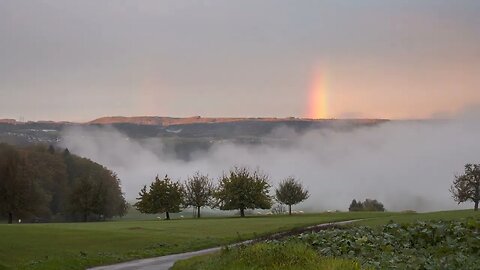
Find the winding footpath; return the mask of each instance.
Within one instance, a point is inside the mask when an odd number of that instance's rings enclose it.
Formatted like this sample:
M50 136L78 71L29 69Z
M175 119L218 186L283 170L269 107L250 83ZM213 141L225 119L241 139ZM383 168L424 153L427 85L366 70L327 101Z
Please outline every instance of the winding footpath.
M178 261L188 259L192 257L214 253L220 251L223 247L215 247L213 248L205 249L197 251L182 253L146 259L137 260L113 265L103 266L87 269L90 270L168 270ZM359 219L355 220L352 220L320 224L312 226L287 232L282 232L269 236L268 239L277 238L281 238L293 234L299 234L306 231L321 230L337 226L345 225L361 220ZM230 245L230 247L247 244L262 240L262 238L254 240L250 240Z

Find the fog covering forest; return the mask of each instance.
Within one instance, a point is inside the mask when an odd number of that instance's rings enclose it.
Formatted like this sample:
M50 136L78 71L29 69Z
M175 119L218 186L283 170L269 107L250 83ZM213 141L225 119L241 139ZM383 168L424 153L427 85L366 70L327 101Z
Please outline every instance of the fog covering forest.
M134 201L143 185L149 184L157 174L162 175L168 174L175 180L184 180L196 171L208 174L216 179L233 166L247 166L251 168L259 168L270 176L270 180L273 186L288 176L294 176L304 183L311 195L309 199L298 207L304 210L318 211L327 210L347 210L352 198L374 198L383 202L387 210L403 210L430 211L470 207L455 204L448 190L455 175L461 173L465 163L480 163L480 145L478 141L480 134L480 119L477 113L465 113L452 120L392 121L369 127L362 127L349 130L332 128L313 130L301 134L287 128L280 128L271 133L270 137L281 138L280 142L256 145L237 144L226 142L217 142L207 151L199 151L191 154L191 159L187 161L179 159L163 150L161 139L154 138L142 143L133 140L111 127L73 127L65 130L62 135L63 146L77 154L89 158L106 166L118 174L125 189L127 200Z

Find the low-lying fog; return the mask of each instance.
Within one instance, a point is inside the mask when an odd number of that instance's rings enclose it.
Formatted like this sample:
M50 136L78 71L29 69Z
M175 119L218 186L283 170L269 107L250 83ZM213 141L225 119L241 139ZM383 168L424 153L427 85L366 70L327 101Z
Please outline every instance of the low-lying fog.
M411 209L419 211L428 211L471 207L469 204L459 206L452 200L449 189L455 174L461 173L465 163L480 163L480 121L475 117L465 117L456 120L411 122L413 121L395 121L372 127L359 128L352 131L318 130L300 134L284 128L275 131L275 136L287 137L291 143L283 145L262 145L252 146L218 143L207 152L194 153L190 161L179 160L166 153L162 153L161 144L157 143L141 144L129 139L124 135L110 127L98 128L70 128L63 132L63 146L69 148L73 153L89 158L106 166L118 174L122 182L128 200L134 200L142 186L151 182L157 174L161 175L168 174L174 179L185 179L196 171L207 173L212 177L217 178L234 165L257 167L270 175L271 182L275 186L281 179L291 175L301 180L308 188L312 196L298 208L315 211L339 209L346 210L353 198L359 199L372 198L380 200L388 210L400 210Z

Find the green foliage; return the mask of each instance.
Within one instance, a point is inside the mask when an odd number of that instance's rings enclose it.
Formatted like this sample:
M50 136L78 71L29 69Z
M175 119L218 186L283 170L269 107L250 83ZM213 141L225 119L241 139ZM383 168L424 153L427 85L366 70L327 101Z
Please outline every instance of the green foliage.
M38 183L28 174L27 169L28 169L25 155L18 152L15 148L5 144L0 144L0 213L8 217L8 222L12 224L14 216L15 218L37 214L44 210L47 198L40 188Z
M88 160L70 154L67 149L63 154L56 154L53 147L48 148L42 145L25 148L17 148L4 144L0 144L0 213L9 217L9 221L18 218L27 221L47 221L52 220L67 221L108 218L125 213L126 205L120 186L119 179L112 172L100 165Z
M477 211L479 206L480 198L480 164L465 164L465 170L464 175L456 176L452 186L451 186L450 190L453 196L454 200L460 204L464 202L470 201L474 202L474 210Z
M69 154L68 150L65 150L62 156L67 167L67 173L69 178L70 188L69 196L67 199L67 212L71 220L81 220L85 221L92 220L101 220L115 216L123 216L126 212L127 204L122 193L120 182L116 174L104 167L87 159L78 157L74 155Z
M233 210L237 209L240 210L240 214L243 218L245 215L245 209L254 209L258 208L263 209L269 209L272 204L272 199L269 195L269 188L271 187L268 181L268 177L257 171L251 172L245 167L241 168L235 167L227 174L220 179L219 188L215 195L219 202L220 209L225 210Z
M349 207L349 211L351 212L360 211L377 211L384 212L385 210L383 204L376 200L367 198L364 202L353 200Z
M207 256L179 262L174 265L173 270L199 270L232 269L238 270L243 269L274 270L278 269L301 270L311 270L324 269L333 270L337 269L342 270L360 270L360 264L352 260L337 259L320 257L313 249L303 244L302 243L262 243L249 246L243 246L236 248L224 249L219 256Z
M152 182L148 191L146 186L143 187L139 194L138 202L134 205L138 210L143 213L153 214L166 212L166 219L170 219L169 213L175 213L180 212L180 207L183 202L183 190L182 185L178 182L172 182L167 174L162 180L157 175L154 182Z
M315 248L321 256L329 256L350 259L356 259L365 267L370 267L378 269L480 269L477 262L480 255L480 219L471 218L458 221L417 222L402 225L393 223L385 225L379 229L374 229L367 227L355 227L345 230L338 229L300 235L285 241L300 241L308 244Z
M309 192L305 189L303 187L301 183L297 181L292 177L288 177L288 178L282 181L279 185L275 192L276 194L276 199L281 203L285 204L289 206L289 213L291 216L291 206L299 203L305 200L309 197Z
M213 197L215 189L214 185L208 175L203 175L198 172L196 172L193 176L188 178L184 185L184 206L188 207L189 206L195 207L197 212L197 217L200 218L200 211L201 207L210 206L214 206Z

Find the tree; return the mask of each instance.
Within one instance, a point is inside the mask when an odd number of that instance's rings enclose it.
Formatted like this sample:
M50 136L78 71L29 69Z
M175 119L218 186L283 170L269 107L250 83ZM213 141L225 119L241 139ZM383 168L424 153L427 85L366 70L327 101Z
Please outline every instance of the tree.
M219 187L215 195L221 210L232 210L239 209L241 217L245 217L245 209L253 209L257 208L268 209L272 206L272 199L269 195L270 184L269 184L267 176L257 171L251 172L245 167L240 168L236 167L231 169L229 173L224 175L220 180Z
M455 176L454 182L450 189L454 199L458 204L469 201L474 201L474 211L478 211L478 208L480 200L480 164L465 164L465 171L463 175Z
M0 212L7 215L9 224L13 223L13 217L21 217L33 214L45 205L45 199L38 186L26 173L25 157L14 148L5 144L0 144Z
M73 220L103 219L123 215L126 210L126 203L121 190L120 181L116 175L106 168L90 160L73 155L66 150L62 153L52 151L53 147L38 145L18 148L5 144L0 144L0 215L8 217L9 222L13 222L13 218L20 218L25 221L48 220L54 219L58 221Z
M359 211L379 211L381 212L385 211L384 205L380 202L375 199L370 199L366 198L364 202L358 201L356 199L352 200L351 205L350 203L349 210L350 212Z
M385 210L384 205L378 201L374 199L369 199L367 198L362 204L363 211L377 211L384 212Z
M94 202L95 198L94 185L93 181L90 177L90 179L79 179L75 184L73 188L72 193L70 197L70 209L72 213L79 213L82 217L82 221L87 222L89 217L94 211Z
M199 219L201 215L200 212L201 207L209 206L213 206L213 202L214 186L211 179L207 175L203 175L198 172L196 172L193 176L188 178L184 185L184 205L188 207L189 206L195 207L197 211L197 216Z
M353 199L349 207L349 211L352 212L356 211L360 211L362 210L362 206L361 202L359 202L357 203L356 199Z
M80 219L85 222L91 219L98 220L102 220L116 216L123 216L126 211L126 203L121 190L120 181L115 173L102 166L87 159L77 157L69 155L67 165L71 184L68 202L69 202L68 212L74 220Z
M289 215L291 215L291 206L299 203L306 200L309 196L309 192L303 187L301 183L297 181L293 177L289 177L282 181L279 185L275 192L277 201L286 205L288 205L289 209Z
M169 213L175 213L180 212L180 206L183 202L183 188L179 182L172 182L170 178L166 175L163 180L156 176L155 180L150 185L149 190L145 185L142 189L139 194L138 202L134 205L136 209L143 213L156 214L165 212L167 221L171 219Z

